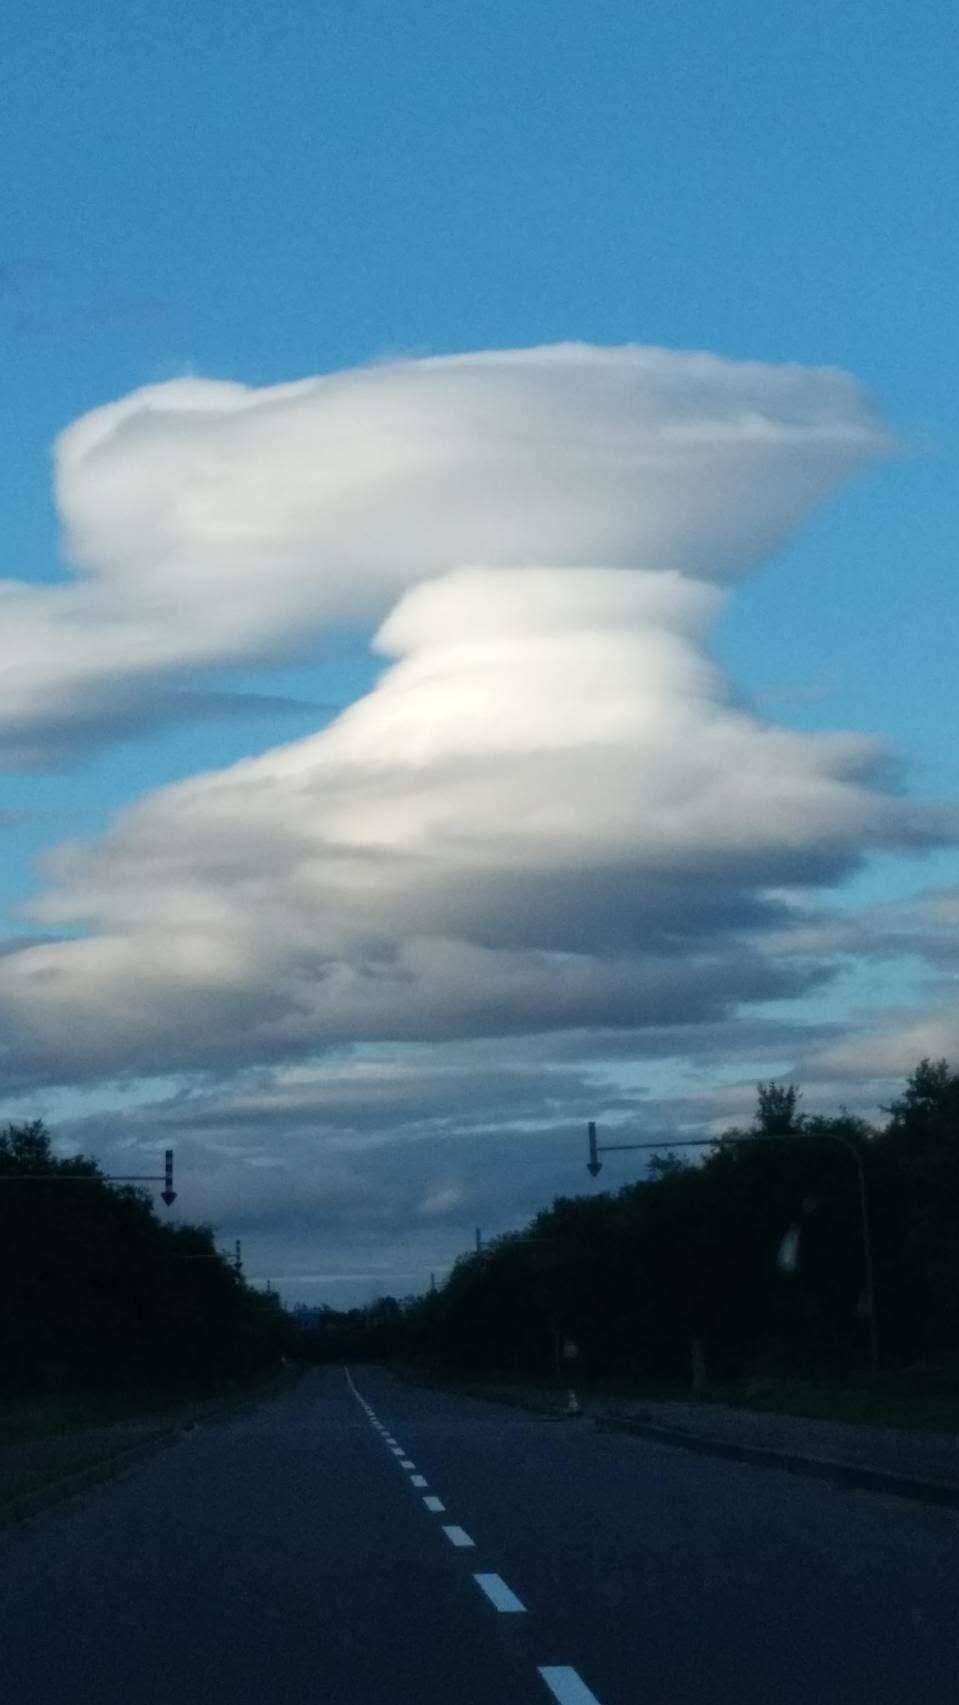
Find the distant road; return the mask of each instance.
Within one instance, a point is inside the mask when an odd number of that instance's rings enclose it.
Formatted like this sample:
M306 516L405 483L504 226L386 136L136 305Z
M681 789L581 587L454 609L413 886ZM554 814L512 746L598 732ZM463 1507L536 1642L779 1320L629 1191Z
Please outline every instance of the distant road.
M4 1705L551 1705L954 1705L959 1684L959 1512L905 1505L762 1469L697 1457L646 1441L418 1389L363 1365L310 1373L284 1397L189 1435L131 1472L0 1534L0 1695Z

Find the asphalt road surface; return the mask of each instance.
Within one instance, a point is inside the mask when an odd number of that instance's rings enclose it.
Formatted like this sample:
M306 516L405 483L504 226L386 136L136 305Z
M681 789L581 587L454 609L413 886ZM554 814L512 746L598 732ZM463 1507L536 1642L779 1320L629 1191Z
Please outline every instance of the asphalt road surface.
M597 1433L586 1421L556 1422L407 1385L381 1369L313 1371L282 1398L188 1435L114 1483L104 1483L0 1535L0 1698L9 1705L551 1705L947 1705L959 1690L959 1513L841 1490L779 1471L702 1458L634 1437Z

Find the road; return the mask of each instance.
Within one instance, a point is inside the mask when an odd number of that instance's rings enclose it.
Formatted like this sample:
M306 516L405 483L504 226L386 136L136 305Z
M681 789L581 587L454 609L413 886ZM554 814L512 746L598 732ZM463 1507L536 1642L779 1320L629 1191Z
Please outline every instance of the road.
M404 1384L382 1369L315 1370L281 1398L188 1435L114 1483L104 1483L0 1535L0 1691L5 1705L435 1705L829 1705L954 1705L959 1674L959 1514L841 1490L779 1471L701 1458L635 1437L596 1433L586 1421L557 1422Z

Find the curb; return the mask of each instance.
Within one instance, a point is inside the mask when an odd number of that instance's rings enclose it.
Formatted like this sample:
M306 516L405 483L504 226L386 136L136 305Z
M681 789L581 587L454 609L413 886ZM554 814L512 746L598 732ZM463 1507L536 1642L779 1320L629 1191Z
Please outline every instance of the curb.
M847 1488L874 1491L932 1505L959 1508L959 1485L925 1479L828 1458L717 1439L706 1435L689 1433L643 1420L607 1416L593 1418L597 1431L617 1431L650 1438L658 1442L699 1453L762 1466L782 1469L811 1478L822 1479Z
M167 1445L175 1442L194 1430L200 1422L214 1422L235 1411L254 1406L266 1398L279 1395L279 1391L265 1391L225 1400L217 1406L204 1411L202 1404L197 1406L201 1411L199 1418L192 1417L160 1430L148 1439L85 1465L69 1474L14 1496L0 1505L0 1531L8 1527L20 1525L32 1517L97 1483L118 1478L122 1472Z
M642 1418L586 1414L571 1418L547 1405L533 1405L531 1401L467 1388L460 1390L437 1381L413 1381L431 1388L512 1407L522 1407L544 1419L567 1420L574 1418L591 1421L596 1431L628 1433L696 1453L781 1470L828 1482L838 1487L870 1491L935 1506L959 1508L959 1485L916 1477L824 1457L723 1440L703 1434L690 1433Z

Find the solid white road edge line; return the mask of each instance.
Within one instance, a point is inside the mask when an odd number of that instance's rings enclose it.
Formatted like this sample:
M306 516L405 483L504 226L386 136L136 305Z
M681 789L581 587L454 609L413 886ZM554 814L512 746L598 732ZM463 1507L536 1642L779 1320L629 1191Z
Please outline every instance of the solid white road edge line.
M454 1547L461 1548L475 1548L475 1543L460 1525L443 1525L443 1531Z
M473 1578L489 1600L500 1613L524 1613L526 1608L497 1573L475 1573Z
M538 1672L560 1705L601 1705L596 1697L581 1679L576 1670L569 1666L538 1666Z

